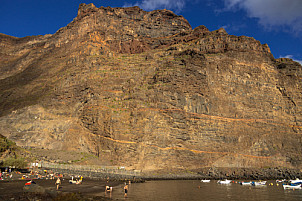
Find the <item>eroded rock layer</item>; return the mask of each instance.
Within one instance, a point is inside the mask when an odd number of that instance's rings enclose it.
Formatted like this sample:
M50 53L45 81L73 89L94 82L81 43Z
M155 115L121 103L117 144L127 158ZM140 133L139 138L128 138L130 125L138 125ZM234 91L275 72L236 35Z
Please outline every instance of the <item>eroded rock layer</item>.
M185 19L167 10L161 10L146 12L137 7L125 8L97 8L92 4L81 4L76 18L69 24L52 35L17 38L0 34L0 133L14 141L20 146L60 150L72 150L92 153L98 156L98 160L137 169L151 170L170 169L197 169L203 167L279 167L296 168L301 166L302 154L301 140L302 136L302 69L301 65L289 59L274 59L267 45L249 37L228 35L224 29L210 32L206 27L200 26L193 30Z

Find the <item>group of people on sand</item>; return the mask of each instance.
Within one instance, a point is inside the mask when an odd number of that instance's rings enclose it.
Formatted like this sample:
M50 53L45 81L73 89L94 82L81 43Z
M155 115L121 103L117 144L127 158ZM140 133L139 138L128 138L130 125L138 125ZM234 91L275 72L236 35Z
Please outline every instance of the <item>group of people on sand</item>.
M129 187L129 185L125 182L123 189L124 189L124 195L126 198L128 193ZM113 187L110 187L108 184L105 188L105 193L109 192L111 196L112 190L113 192ZM109 181L109 179L107 179L107 184ZM131 184L131 182L129 179L129 184Z
M55 183L56 189L59 190L61 183L62 183L60 177L57 177L57 179ZM80 179L75 181L75 184L82 184L83 178L84 177L80 176ZM28 186L32 184L37 184L32 180L31 180L27 182L26 181L25 186ZM72 176L72 180L69 181L73 181L73 177Z
M49 174L47 170L41 171L43 170L23 170L22 172L16 169L8 169L4 171L6 172L0 172L0 180L7 180L5 181L17 180L21 179L22 180L43 179L54 179L57 177L63 177L63 174L55 173L54 174L51 170Z
M72 184L82 184L83 178L82 176L79 176L79 181L78 179L74 180L73 175L70 181L69 179L69 183ZM124 196L127 197L129 189L129 186L131 183L130 179L128 185L125 181L123 189L124 191ZM62 183L61 179L59 178L61 177L57 177L56 181L55 182L56 190L59 190L60 186ZM107 184L105 188L105 193L110 193L110 196L113 190L113 187L108 185L109 184ZM26 185L37 184L32 180L31 180L24 185ZM110 183L109 182L109 176L107 179L107 183Z
M83 178L83 176L79 176L79 181L78 179L74 180L73 175L71 180L69 180L70 185L71 184L82 184ZM60 184L61 186L61 181L59 177L58 177L55 183L55 184L57 188L58 191Z
M70 185L71 184L82 184L83 177L81 176L79 176L79 179L74 180L74 179L73 175L71 180L69 180Z

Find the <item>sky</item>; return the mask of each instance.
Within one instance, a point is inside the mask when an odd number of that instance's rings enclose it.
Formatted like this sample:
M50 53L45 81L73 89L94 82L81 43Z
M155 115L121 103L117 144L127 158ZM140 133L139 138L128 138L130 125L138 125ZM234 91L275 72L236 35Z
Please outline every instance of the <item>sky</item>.
M183 15L194 28L200 25L204 25L211 31L216 30L222 27L230 34L239 36L243 35L255 38L262 43L268 44L275 58L286 57L302 63L302 0L0 0L0 32L9 35L17 37L23 37L33 35L39 35L52 34L69 23L76 17L78 8L81 3L92 3L97 7L121 7L138 6L144 10L149 11L159 9L166 9L171 10L178 15Z

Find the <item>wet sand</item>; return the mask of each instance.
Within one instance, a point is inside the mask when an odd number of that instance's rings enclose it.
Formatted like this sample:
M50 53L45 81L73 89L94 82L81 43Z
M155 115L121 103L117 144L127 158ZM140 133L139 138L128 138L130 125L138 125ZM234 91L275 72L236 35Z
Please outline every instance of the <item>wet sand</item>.
M84 200L88 199L99 200L109 200L104 198L105 194L105 185L113 186L113 191L122 189L121 185L124 182L120 181L109 181L107 184L107 181L90 179L84 178L82 184L69 184L69 178L65 179L61 179L62 184L60 186L59 190L56 190L55 180L38 179L34 180L36 184L32 184L30 188L34 189L34 193L27 190L24 190L25 184L28 180L18 180L4 181L0 181L0 200L30 200L34 197L37 197L43 200ZM42 194L38 191L42 189L44 191Z

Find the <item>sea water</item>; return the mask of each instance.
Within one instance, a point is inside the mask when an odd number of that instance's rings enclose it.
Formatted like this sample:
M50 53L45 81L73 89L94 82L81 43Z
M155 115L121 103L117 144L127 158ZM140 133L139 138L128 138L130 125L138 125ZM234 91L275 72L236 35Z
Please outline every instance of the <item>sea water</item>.
M118 186L114 188L112 194L109 196L114 200L143 201L156 201L160 200L165 201L216 201L221 200L244 201L282 201L291 201L302 200L302 190L284 190L282 184L277 185L275 181L268 181L266 186L256 186L240 185L239 181L235 181L230 184L218 184L217 181L213 180L209 183L203 183L199 180L164 180L162 181L147 181L144 183L133 183L129 185L129 190L126 198L124 195L123 190L123 186Z

